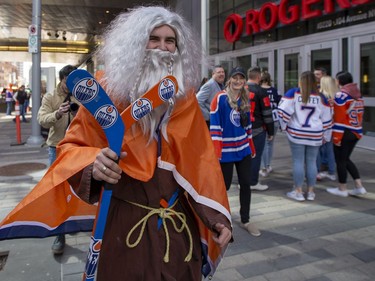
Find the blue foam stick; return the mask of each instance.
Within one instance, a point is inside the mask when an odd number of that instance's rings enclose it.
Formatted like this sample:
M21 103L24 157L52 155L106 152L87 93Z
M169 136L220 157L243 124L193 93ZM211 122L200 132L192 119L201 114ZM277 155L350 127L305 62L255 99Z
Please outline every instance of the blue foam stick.
M125 130L125 126L117 109L100 84L94 79L90 73L82 69L77 69L70 74L67 79L67 85L73 95L94 117L104 131L110 147L118 156L120 155L123 137Z
M67 86L74 96L94 117L99 124L104 130L110 149L114 151L120 157L122 142L125 130L125 126L118 111L104 90L97 81L93 78L91 74L85 70L79 69L72 72L67 79ZM87 260L83 277L84 281L94 281L96 269L100 253L101 243L103 236L110 204L112 194L111 190L104 188L102 193L98 211L93 231Z

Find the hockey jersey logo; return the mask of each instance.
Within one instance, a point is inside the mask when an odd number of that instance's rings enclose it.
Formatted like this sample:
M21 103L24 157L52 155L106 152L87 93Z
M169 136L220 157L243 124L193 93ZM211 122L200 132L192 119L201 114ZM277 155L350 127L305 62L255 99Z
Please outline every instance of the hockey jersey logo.
M231 122L234 126L239 127L241 125L240 122L240 115L238 111L233 109L230 113L230 116L229 117Z

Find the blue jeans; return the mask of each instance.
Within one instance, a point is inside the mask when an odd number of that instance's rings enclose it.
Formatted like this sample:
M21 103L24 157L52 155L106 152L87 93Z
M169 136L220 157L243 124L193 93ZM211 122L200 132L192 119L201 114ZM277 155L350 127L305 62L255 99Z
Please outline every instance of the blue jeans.
M275 121L274 129L275 128L274 132L274 136L272 140L271 141L267 139L266 138L265 145L261 160L261 168L265 169L266 168L270 166L271 166L271 162L273 155L273 150L274 142L278 127L278 126ZM267 135L268 137L268 134Z
M7 104L6 115L11 115L13 103L12 101L7 101L6 104Z
M23 121L26 121L25 113L26 109L25 104L19 104L20 113L20 117L21 116Z
M333 145L332 141L328 142L327 142L320 147L319 152L317 158L317 167L319 172L322 164L326 165L328 168L328 173L332 175L336 174L335 173L336 165L334 153Z
M289 141L290 146L292 155L293 169L293 177L295 188L301 188L303 184L305 176L305 167L306 171L307 187L314 187L316 183L317 169L316 165L318 150L319 152L319 146L310 146L301 144L297 144Z
M252 159L250 173L251 177L250 186L254 186L258 184L259 177L259 173L261 162L263 152L265 144L266 138L266 131L262 131L264 132L260 133L254 137L253 135L253 140L256 152L256 157Z
M54 147L50 146L48 150L49 160L49 166L51 166L56 159L56 147Z

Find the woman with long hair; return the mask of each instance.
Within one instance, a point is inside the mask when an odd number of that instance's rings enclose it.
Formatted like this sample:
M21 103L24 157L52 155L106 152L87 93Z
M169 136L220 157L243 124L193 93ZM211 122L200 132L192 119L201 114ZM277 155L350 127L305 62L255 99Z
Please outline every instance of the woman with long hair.
M236 167L240 189L239 199L240 201L240 208L241 226L254 236L262 235L254 224L250 223L250 201L251 203L250 174L251 160L255 153L252 137L250 114L250 102L248 94L244 87L246 80L245 71L240 67L236 67L231 72L225 90L218 92L212 101L211 105L210 120L210 132L214 145L216 154L220 162L227 191L231 186L233 175L233 167Z
M316 164L317 154L323 141L330 141L331 137L331 112L329 102L324 96L319 94L314 74L310 71L306 71L301 74L299 80L299 88L295 88L288 91L281 100L278 107L280 124L282 130L286 131L290 146L292 155L294 187L292 191L287 193L288 198L298 201L306 201L302 189L306 173L307 185L307 200L311 201L315 199L314 187L316 183L317 169Z
M359 172L355 164L351 161L350 157L358 141L362 136L362 124L364 109L364 101L360 92L357 86L353 81L352 75L348 72L341 71L336 76L336 81L340 90L335 96L334 105L333 141L334 145L334 153L336 162L339 186L334 188L328 188L327 191L332 194L337 196L346 197L349 195L357 196L366 194L367 192L363 186L361 181ZM352 190L348 191L347 186L347 171L352 177L356 187Z
M333 145L332 140L328 142L323 142L322 146L320 147L317 159L317 166L318 172L317 179L321 180L325 178L335 181L336 180L335 169L335 165L336 167L333 149ZM339 91L334 78L330 76L326 75L321 78L320 83L320 93L325 96L328 100L331 108L331 112L333 116L333 107L335 94Z

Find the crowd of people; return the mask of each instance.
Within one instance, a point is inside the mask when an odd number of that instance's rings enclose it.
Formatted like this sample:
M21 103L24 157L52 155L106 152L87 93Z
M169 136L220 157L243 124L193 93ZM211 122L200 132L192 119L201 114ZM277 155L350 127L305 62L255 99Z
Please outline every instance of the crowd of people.
M18 89L14 90L10 87L8 88L4 87L2 91L2 95L5 99L6 105L6 115L11 117L14 106L17 103L19 107L19 114L22 119L22 122L28 122L28 121L25 115L29 109L29 104L31 96L31 92L28 90L26 90L25 85L21 85Z
M362 184L358 170L350 158L356 144L362 135L362 122L364 106L361 94L350 73L345 71L337 73L335 78L329 76L323 66L300 74L298 85L282 95L273 87L270 74L256 66L247 71L247 83L245 72L241 67L233 68L223 89L223 75L218 83L217 68L223 74L223 66L214 66L211 79L200 87L197 96L202 112L207 120L207 105L203 106L202 98L204 94L206 104L211 101L210 121L208 124L225 180L227 191L230 187L234 165L238 175L241 225L252 235L257 236L261 234L255 225L249 223L250 216L251 190L267 190L269 186L260 184L257 177L268 177L273 170L271 164L273 153L274 136L278 130L284 132L288 139L291 152L293 175L292 190L285 195L290 199L298 201L315 200L314 188L317 180L327 179L333 181L338 177L337 187L327 188L327 192L341 197L364 195L366 191ZM355 188L350 191L347 187L347 172L354 180ZM243 116L250 115L250 120L243 126Z

